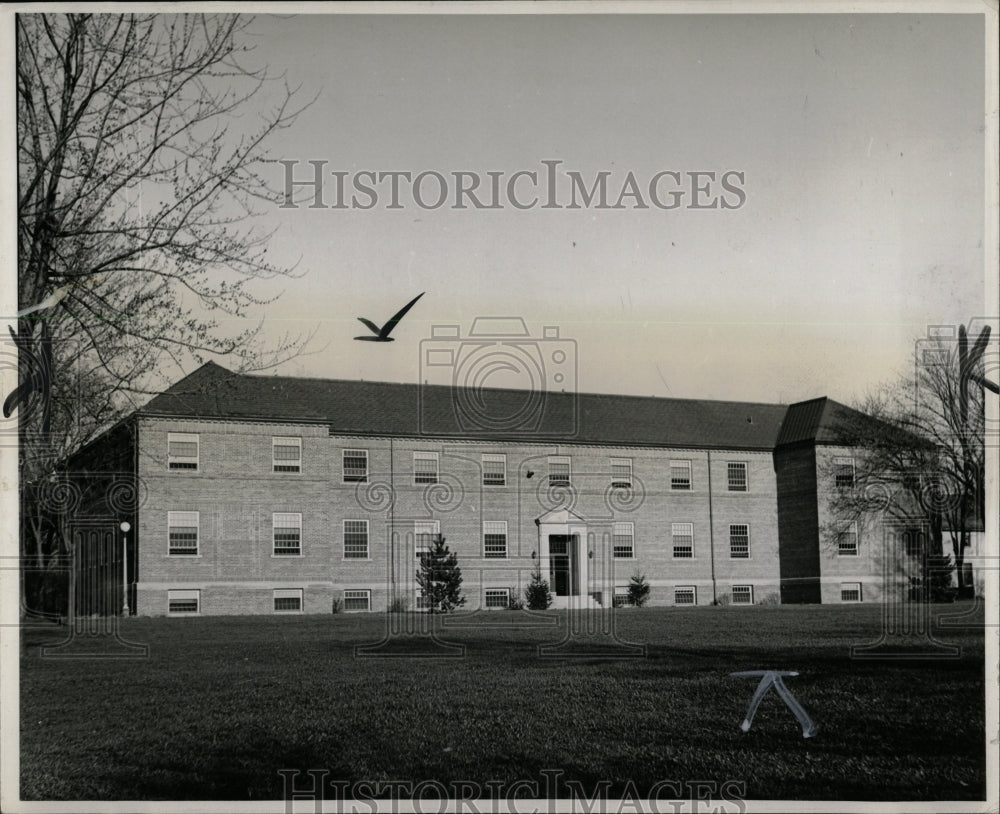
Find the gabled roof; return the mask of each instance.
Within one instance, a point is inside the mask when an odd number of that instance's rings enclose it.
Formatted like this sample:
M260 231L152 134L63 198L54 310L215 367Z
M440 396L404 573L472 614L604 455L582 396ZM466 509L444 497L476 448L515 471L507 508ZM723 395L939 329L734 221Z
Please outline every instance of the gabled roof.
M139 413L143 415L198 419L264 420L328 424L331 434L364 434L390 436L419 436L622 445L771 450L775 447L787 408L782 405L725 401L671 399L603 394L548 393L536 394L524 390L484 389L476 391L444 386L301 378L234 373L210 361L152 400Z

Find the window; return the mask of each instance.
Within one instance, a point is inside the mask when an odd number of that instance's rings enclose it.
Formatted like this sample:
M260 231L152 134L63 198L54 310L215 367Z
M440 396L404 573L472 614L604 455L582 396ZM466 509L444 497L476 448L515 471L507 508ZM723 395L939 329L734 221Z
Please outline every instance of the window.
M302 613L302 589L277 589L273 591L273 609L275 613Z
M693 524L689 523L673 523L671 526L673 553L673 558L693 558Z
M367 559L369 555L368 550L368 520L343 520L344 559Z
M169 555L198 556L199 520L199 511L169 511L168 516L168 530L169 544L168 551Z
M611 458L612 488L632 489L632 459L627 459Z
M485 608L492 608L506 609L509 605L510 599L510 592L508 588L487 588L485 591Z
M749 526L745 524L733 524L729 526L730 548L730 558L749 558L750 554L750 547Z
M613 554L614 558L619 558L630 559L634 557L634 524L631 522L622 522L613 524Z
M918 531L911 530L903 533L902 536L907 556L917 557L921 556L923 552L923 543L922 534Z
M428 552L433 546L436 538L440 533L440 521L435 520L431 521L414 521L414 536L415 544L419 557L421 549Z
M168 590L168 614L196 614L200 613L200 590Z
M274 472L301 472L301 438L295 437L272 437L272 460Z
M697 604L696 599L696 586L676 586L674 592L674 605L693 605Z
M858 537L856 525L852 525L840 531L837 537L838 556L858 556Z
M855 481L855 474L854 459L850 457L836 457L834 460L835 484L837 488L844 489L848 489L853 488Z
M281 555L296 556L301 554L301 540L302 516L298 513L272 513L273 544L273 555Z
M633 606L634 604L627 585L620 585L614 587L613 602L613 607Z
M691 461L687 460L674 460L670 462L670 488L673 490L691 490Z
M435 452L413 452L413 459L414 484L434 484L438 482L438 454Z
M549 483L555 485L569 485L571 472L570 458L562 456L550 456L548 459L549 473Z
M862 591L860 583L841 583L841 601L847 603L857 603L862 601Z
M753 586L749 585L733 585L732 588L731 598L732 604L753 604Z
M727 462L727 475L728 491L746 492L748 489L747 462Z
M172 470L199 470L199 434L168 433L168 468Z
M506 456L502 454L483 454L482 459L482 482L484 486L506 486Z
M343 607L345 611L369 611L371 607L371 601L370 590L352 589L350 590L345 590L343 594Z
M343 452L343 482L347 483L354 482L367 482L368 478L368 451L357 449L345 449Z
M507 558L507 521L484 521L483 526L484 550L484 557L489 558Z

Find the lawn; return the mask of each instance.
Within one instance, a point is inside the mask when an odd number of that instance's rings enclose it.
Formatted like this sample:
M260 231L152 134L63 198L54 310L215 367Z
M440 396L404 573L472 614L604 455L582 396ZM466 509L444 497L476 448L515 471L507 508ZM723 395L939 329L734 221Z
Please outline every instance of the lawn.
M380 641L389 617L383 614L337 614L329 616L124 619L122 636L150 646L147 659L42 659L39 649L65 638L65 627L22 630L21 703L22 799L127 800L131 799L254 800L282 798L284 769L328 771L327 781L436 780L451 789L468 780L499 795L550 796L566 797L576 788L588 798L603 786L609 796L658 794L664 800L677 795L655 784L707 781L754 799L869 800L977 800L985 795L983 628L934 629L939 640L961 647L960 657L852 661L849 647L876 641L882 624L879 606L828 607L785 606L623 609L614 614L619 639L645 644L645 657L622 659L614 642L571 640L571 657L538 655L538 645L557 643L566 633L567 612L549 612L541 617L503 611L477 615L441 635L465 650L452 658L390 657L356 658L355 646ZM749 734L739 727L757 682L728 673L756 669L798 670L786 683L820 728L817 737L806 740L791 712L772 691L763 701ZM441 650L433 641L421 637L375 651L431 655ZM959 606L936 606L933 611L955 613Z

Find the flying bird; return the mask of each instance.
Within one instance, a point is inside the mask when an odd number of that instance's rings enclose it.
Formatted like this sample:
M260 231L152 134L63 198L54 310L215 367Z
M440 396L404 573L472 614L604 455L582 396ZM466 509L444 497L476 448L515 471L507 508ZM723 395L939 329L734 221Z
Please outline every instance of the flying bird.
M372 336L359 336L353 338L356 340L363 341L386 342L394 341L390 334L398 323L412 307L426 292L422 293L409 302L380 328L374 322L362 317L357 318L376 335Z

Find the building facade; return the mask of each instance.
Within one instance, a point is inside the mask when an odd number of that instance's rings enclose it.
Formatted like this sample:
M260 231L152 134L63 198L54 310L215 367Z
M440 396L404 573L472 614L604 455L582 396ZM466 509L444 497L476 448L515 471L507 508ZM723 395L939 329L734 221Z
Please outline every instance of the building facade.
M850 461L849 451L826 447L824 433L840 405L825 399L791 406L563 393L538 396L518 391L482 391L474 396L447 387L238 375L209 362L74 456L69 476L90 483L90 511L66 521L108 526L116 542L103 558L102 580L123 596L121 612L143 615L322 613L422 607L415 577L421 555L440 534L459 559L467 610L506 608L538 569L549 582L557 606L605 606L625 602L630 577L641 573L651 586L650 605L752 604L778 602L850 602L878 600L880 571L873 553L879 530L856 529L832 548L823 540L825 490L848 486L825 483L825 456ZM132 484L131 501L102 499L122 483Z

